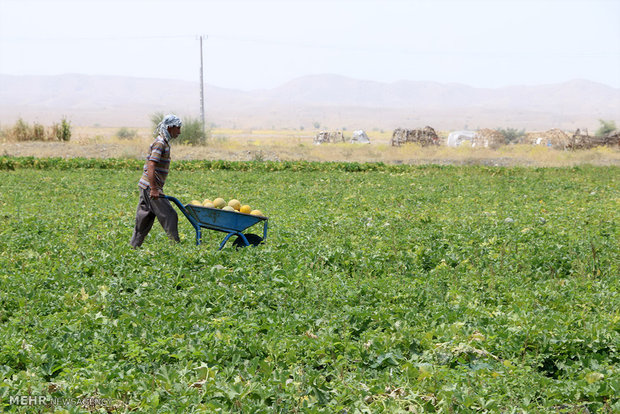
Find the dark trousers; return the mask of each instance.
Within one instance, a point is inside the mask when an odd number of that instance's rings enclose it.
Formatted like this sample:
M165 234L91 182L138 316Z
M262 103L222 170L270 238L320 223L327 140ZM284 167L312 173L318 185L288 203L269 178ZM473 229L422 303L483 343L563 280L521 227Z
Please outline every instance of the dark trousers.
M150 197L150 189L140 189L140 196L136 214L136 221L133 235L129 245L136 247L141 246L145 238L151 229L156 217L171 240L179 242L178 227L178 216L168 199L160 198L155 199Z

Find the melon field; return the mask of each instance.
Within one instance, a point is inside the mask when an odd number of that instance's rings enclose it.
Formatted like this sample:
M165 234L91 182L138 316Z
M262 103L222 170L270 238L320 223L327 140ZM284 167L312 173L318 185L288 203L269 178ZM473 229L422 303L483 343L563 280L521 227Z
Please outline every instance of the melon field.
M189 204L192 199L235 198L270 217L267 242L259 246L235 250L230 242L218 252L224 233L204 230L202 245L196 247L192 225L179 213L180 244L171 244L157 221L141 249L133 250L128 245L133 229L141 162L134 160L73 160L0 157L0 407L9 412L315 413L482 412L523 413L611 413L620 411L620 227L620 167L543 168L280 162L174 162L164 191ZM24 396L43 398L30 405ZM262 234L260 223L253 232Z

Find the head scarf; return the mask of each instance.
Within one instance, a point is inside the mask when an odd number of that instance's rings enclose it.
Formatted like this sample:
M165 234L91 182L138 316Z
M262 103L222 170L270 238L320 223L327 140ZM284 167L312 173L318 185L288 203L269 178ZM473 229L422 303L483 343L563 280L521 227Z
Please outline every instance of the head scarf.
M168 131L168 128L174 126L182 127L182 122L180 118L173 114L167 114L163 119L158 125L155 133L163 137L166 141L170 141L171 137Z

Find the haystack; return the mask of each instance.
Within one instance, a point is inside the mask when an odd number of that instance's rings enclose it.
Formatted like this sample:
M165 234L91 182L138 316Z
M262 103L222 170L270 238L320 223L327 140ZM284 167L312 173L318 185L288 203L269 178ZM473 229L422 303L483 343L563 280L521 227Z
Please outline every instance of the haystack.
M570 139L568 135L562 131L554 128L545 132L541 132L533 134L528 135L531 139L530 143L536 145L543 145L559 149L567 149L570 142Z
M390 142L392 146L399 146L404 143L417 143L422 146L439 145L439 137L433 128L429 126L426 126L422 129L406 129L398 128L393 131L392 138Z
M587 129L584 134L580 129L577 129L573 135L569 139L567 146L567 148L572 150L581 149L586 149L590 148L594 146L592 137L588 134Z
M603 137L602 142L603 140L603 145L620 147L620 130L616 130L609 133L605 136Z
M484 128L477 131L472 141L472 147L486 147L496 148L501 145L505 144L505 139L504 135L500 132L496 130Z
M593 148L599 146L620 146L620 131L613 131L603 136L590 136L586 129L584 134L580 129L577 129L574 134L570 137L569 142L567 147L572 150Z
M321 131L314 137L314 144L332 143L341 142L345 142L343 134L341 131Z

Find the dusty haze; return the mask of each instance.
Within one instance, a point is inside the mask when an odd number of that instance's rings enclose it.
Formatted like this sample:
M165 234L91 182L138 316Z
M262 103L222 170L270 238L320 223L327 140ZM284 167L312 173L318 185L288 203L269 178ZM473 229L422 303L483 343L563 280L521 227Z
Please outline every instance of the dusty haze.
M313 75L295 79L276 88L250 91L226 89L206 85L205 94L207 123L228 128L299 128L312 129L315 122L328 129L390 129L398 127L414 128L429 125L441 130L507 127L531 130L597 128L601 119L620 121L620 89L584 80L537 86L515 86L492 89L432 82L406 81L387 83L355 79L334 75ZM30 122L51 123L65 116L76 126L144 127L150 124L150 115L157 111L174 111L183 116L199 117L199 83L186 81L107 76L67 75L49 76L18 76L0 75L0 122L4 125L12 123L20 117Z

